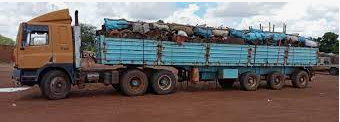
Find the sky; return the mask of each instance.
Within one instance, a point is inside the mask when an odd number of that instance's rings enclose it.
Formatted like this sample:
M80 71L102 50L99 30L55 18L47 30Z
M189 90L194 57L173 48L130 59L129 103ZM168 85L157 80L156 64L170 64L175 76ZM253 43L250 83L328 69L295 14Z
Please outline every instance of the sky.
M15 3L0 3L0 34L15 39L16 36L19 23L27 21L42 14L56 10L68 8L72 17L74 16L74 11L78 9L80 22L93 25L99 28L103 23L103 18L112 18L116 19L123 18L134 21L141 20L141 21L152 22L159 20L171 23L190 24L190 25L205 24L216 27L221 26L237 29L248 29L249 25L255 28L259 28L259 24L264 25L264 30L268 30L268 23L275 24L275 31L282 32L282 26L284 22L287 26L287 33L298 33L303 36L310 37L320 37L326 32L334 32L339 34L339 8L338 3L320 2L321 3L295 2L268 2L264 3L258 2L247 2L205 3L188 2L172 3L95 3L97 2L77 3L50 2L42 3L43 2L35 3Z

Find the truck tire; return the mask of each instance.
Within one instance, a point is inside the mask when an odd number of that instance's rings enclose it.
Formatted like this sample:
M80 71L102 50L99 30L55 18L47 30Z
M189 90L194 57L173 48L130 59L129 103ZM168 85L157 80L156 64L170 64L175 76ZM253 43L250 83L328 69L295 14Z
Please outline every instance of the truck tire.
M329 69L329 73L332 75L338 75L339 72L337 68L333 67Z
M142 71L135 69L131 70L129 70L123 73L121 78L120 79L120 88L123 92L125 95L130 96L137 96L142 95L146 92L148 85L148 81L147 77Z
M227 89L232 88L233 85L235 81L234 79L219 79L218 82L223 89Z
M243 73L240 77L240 83L241 89L245 90L246 91L253 91L257 90L257 89L259 85L259 80L255 73L251 72L247 72Z
M292 74L292 79L291 77L292 83L292 85L297 88L306 88L308 85L308 81L309 77L307 73L308 72L302 71L304 70L299 70Z
M177 82L176 79L175 75L171 72L166 70L157 70L157 71L153 73L150 79L150 80L152 91L156 93L156 94L163 95L173 93L175 91L176 83Z
M272 89L277 90L279 90L283 88L285 83L284 81L285 81L284 75L282 73L278 72L273 72L269 74L267 78L267 86Z
M53 70L51 71L50 71L45 74L40 82L40 88L43 96L49 99L54 100L65 98L69 93L71 88L71 83L68 76L64 72L57 70Z

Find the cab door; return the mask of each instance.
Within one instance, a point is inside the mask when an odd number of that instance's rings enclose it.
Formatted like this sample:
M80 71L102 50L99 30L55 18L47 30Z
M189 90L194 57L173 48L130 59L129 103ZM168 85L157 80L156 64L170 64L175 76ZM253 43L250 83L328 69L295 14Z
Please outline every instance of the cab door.
M48 25L27 24L24 24L23 27L21 35L21 43L17 44L20 45L18 51L18 68L32 68L32 69L41 67L48 63L53 61L52 56L53 58L52 46L52 42L50 36L50 29Z
M51 32L53 40L53 53L54 63L63 64L73 64L73 46L71 26L66 24L56 24L51 26L52 30L53 28L53 32Z

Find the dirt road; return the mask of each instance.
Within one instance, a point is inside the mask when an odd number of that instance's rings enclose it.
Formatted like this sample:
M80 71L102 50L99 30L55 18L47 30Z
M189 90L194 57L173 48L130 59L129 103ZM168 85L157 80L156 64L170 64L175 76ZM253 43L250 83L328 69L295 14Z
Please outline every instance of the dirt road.
M82 90L73 89L69 97L62 100L51 101L41 98L38 87L34 87L28 90L24 91L8 93L0 93L0 118L1 122L31 122L44 121L59 122L64 121L81 122L85 121L89 122L116 121L149 122L176 122L181 121L208 122L224 122L228 121L235 122L246 122L250 121L257 122L336 122L339 118L339 92L339 83L338 76L332 76L325 73L317 74L316 82L311 82L309 88L303 89L292 88L289 81L283 90L273 90L265 89L265 81L262 85L261 89L254 91L240 91L237 83L232 90L224 90L216 87L215 83L203 83L201 87L191 86L188 90L179 84L179 89L175 94L167 95L155 95L150 93L144 96L136 97L127 97L123 96L109 86L104 86L101 84L94 84ZM9 74L6 70L11 69L2 67L0 70L0 88L9 87L12 85Z

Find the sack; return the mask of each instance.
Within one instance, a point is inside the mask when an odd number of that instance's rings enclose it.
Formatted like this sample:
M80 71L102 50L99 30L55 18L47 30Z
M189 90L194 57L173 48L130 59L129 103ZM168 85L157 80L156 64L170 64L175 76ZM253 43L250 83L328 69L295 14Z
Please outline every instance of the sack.
M306 39L303 37L298 37L298 41L301 42L305 42Z
M258 41L262 41L264 38L264 34L262 33L256 32L253 32L245 34L245 40L249 41L253 41L257 40Z
M227 30L222 30L214 29L216 30L212 30L213 35L216 36L223 37L227 37L229 33Z
M305 46L310 47L317 47L318 45L318 43L314 41L306 39L305 42Z
M266 40L272 40L273 36L273 33L263 33L265 41Z
M244 32L237 30L230 30L230 35L233 37L240 38L244 39L245 37L245 36Z
M289 40L293 42L297 42L298 41L298 37L297 36L293 36L287 35L287 40Z
M186 34L190 36L193 35L193 27L189 26L179 25L172 24L170 25L169 26L172 31L177 31L181 30L185 32L186 32Z
M193 30L195 35L203 37L208 39L212 37L212 30L207 28L201 27L194 27L194 29Z
M187 33L181 30L179 30L177 34L179 36L188 37Z
M148 33L146 32L150 31L149 26L149 24L147 23L142 24L144 23L135 23L131 26L133 27L133 32L138 32L143 34L144 33Z
M152 29L162 30L166 31L170 31L169 26L164 24L152 23L151 22Z
M113 30L124 29L128 28L129 24L127 21L123 20L116 20L112 19L104 18L104 25L107 31L108 30Z
M273 39L274 41L278 41L286 39L286 34L280 33L274 33L273 35Z

